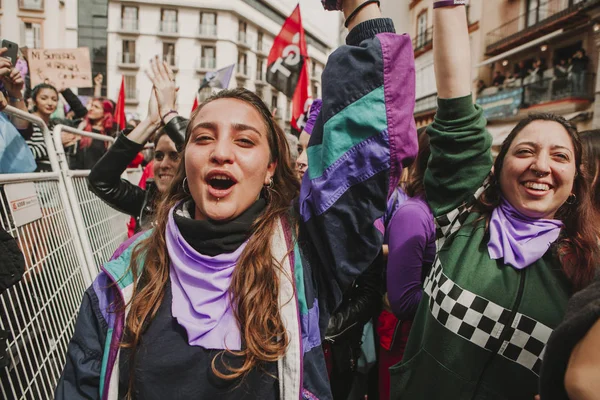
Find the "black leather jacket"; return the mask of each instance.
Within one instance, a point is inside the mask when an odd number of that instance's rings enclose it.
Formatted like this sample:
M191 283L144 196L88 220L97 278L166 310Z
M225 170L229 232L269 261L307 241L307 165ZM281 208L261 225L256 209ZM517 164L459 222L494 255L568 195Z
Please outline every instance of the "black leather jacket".
M109 205L119 211L132 216L136 219L136 231L149 226L154 212L154 199L158 191L153 180L148 179L146 189L142 189L126 180L120 178L122 174L138 153L142 150L143 146L130 140L125 136L130 131L123 131L118 135L117 139L104 156L93 167L88 178L88 188ZM185 133L189 120L178 116L170 120L164 128L168 135L175 144L178 150L181 151L185 138Z
M384 269L385 265L382 252L381 252L368 269L356 279L350 288L344 293L342 302L330 318L324 339L331 344L333 367L337 370L336 374L343 382L332 382L332 389L336 399L336 391L341 398L346 398L341 393L345 393L352 385L352 374L356 368L362 342L363 331L365 323L380 314L385 284L384 279ZM343 380L339 376L346 376Z

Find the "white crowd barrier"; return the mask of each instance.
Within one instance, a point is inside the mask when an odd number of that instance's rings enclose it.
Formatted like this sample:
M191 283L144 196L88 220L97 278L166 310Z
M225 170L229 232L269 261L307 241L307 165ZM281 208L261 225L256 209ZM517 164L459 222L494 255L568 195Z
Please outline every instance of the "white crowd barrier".
M41 119L8 106L4 113L22 118L42 128L53 172L20 174L0 174L0 226L16 239L26 261L26 271L22 280L0 296L0 329L10 331L7 345L8 367L0 369L0 399L51 399L64 364L68 343L73 333L76 318L83 294L98 273L100 267L126 238L129 217L112 209L89 191L87 184L88 170L70 171L61 140L61 133L66 132L106 141L115 139L58 125L52 134ZM6 185L25 183L34 186L42 217L21 227L15 223L5 191ZM137 185L141 169L129 170L124 175Z

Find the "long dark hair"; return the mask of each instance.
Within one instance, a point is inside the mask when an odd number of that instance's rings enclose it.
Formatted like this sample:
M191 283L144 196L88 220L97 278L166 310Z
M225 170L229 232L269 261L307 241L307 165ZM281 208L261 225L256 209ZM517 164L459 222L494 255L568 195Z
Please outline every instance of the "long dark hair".
M600 130L590 130L581 133L580 136L582 142L584 155L584 159L583 163L591 193L593 205L600 212Z
M431 152L430 151L429 136L426 132L426 127L422 127L417 130L418 138L418 155L408 169L408 176L404 186L404 191L408 196L413 197L424 194L425 190L423 180L427 167Z
M478 207L489 220L492 212L500 203L501 193L499 181L507 152L515 138L526 126L535 121L551 121L562 125L571 139L574 148L576 171L573 188L577 200L570 204L565 202L556 212L555 217L564 223L564 228L562 234L557 243L558 255L564 272L575 290L579 290L589 284L593 278L595 269L600 261L598 241L598 215L591 202L588 183L585 173L581 168L583 153L582 144L577 130L570 122L559 116L548 113L535 113L530 115L519 122L504 141L494 164L494 171L490 178L490 184L479 198Z
M157 207L156 227L150 236L139 244L133 251L131 267L135 284L125 328L125 333L121 346L131 349L129 392L132 394L135 353L144 330L155 316L163 299L165 287L168 281L170 262L165 240L166 227L170 209L179 202L191 198L183 189L183 181L186 176L185 165L185 151L193 126L192 122L206 104L219 99L237 99L249 104L259 112L266 126L271 159L277 163L273 179L273 187L268 190L266 209L253 224L253 233L235 268L229 290L231 304L242 335L244 346L242 350L231 353L245 358L242 367L226 366L228 373L223 373L216 367L217 355L212 362L212 369L217 376L226 379L233 379L243 376L261 363L275 361L284 355L289 340L280 315L279 300L279 282L277 276L280 260L274 260L270 245L272 235L281 217L287 218L292 201L299 193L299 183L291 166L288 145L282 130L278 130L269 110L259 97L246 89L222 90L207 100L193 112L186 133L186 138L178 171ZM143 254L145 261L142 269L137 263Z
M32 91L31 97L33 100L34 105L33 106L33 112L37 112L37 107L36 103L37 101L37 97L42 89L49 89L54 91L58 97L59 94L58 91L53 85L45 83L40 83L33 88Z

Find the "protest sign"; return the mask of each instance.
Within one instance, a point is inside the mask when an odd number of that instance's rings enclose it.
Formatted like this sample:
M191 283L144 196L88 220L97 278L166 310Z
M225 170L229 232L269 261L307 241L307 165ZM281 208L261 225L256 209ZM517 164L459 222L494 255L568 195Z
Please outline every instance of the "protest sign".
M91 74L91 68L89 48L83 46L82 48L64 49L28 49L28 59L31 83L32 87L45 82L49 83L59 89L76 87L83 88L93 86Z

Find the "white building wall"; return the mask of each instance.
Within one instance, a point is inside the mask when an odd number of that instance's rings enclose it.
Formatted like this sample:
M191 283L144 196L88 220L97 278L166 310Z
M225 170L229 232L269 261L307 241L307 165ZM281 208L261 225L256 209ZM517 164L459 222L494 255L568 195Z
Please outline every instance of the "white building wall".
M42 10L21 9L18 0L2 0L0 8L0 38L9 40L17 43L20 47L25 46L24 37L24 21L38 23L41 25L41 43L44 48L72 48L77 47L77 0L45 0L42 2L43 6Z
M175 55L177 59L176 81L179 87L178 102L180 113L187 117L190 113L194 98L206 71L198 71L202 46L212 46L216 47L216 70L237 63L239 51L247 52L247 80L238 74L236 68L228 88L235 88L241 83L250 90L262 90L262 96L267 105L271 106L272 88L268 85L256 85L256 71L259 57L264 59L263 68L266 72L266 54L258 54L257 43L258 30L264 33L263 43L268 46L267 53L281 28L280 24L241 0L173 0L168 2L155 0L109 0L108 27L107 93L109 97L117 98L122 75L136 76L137 101L127 100L126 112L138 114L142 119L146 114L147 100L152 86L143 71L149 67L149 60L155 55L162 55L162 44L167 41L175 43ZM311 77L310 88L320 94L320 74L330 52L336 48L339 28L339 14L324 11L319 0L301 0L301 10L305 29L326 45L326 52L309 44L308 51L311 62L316 62L315 77ZM217 36L215 40L199 38L197 34L199 26L200 11L217 12ZM171 37L161 36L158 32L162 8L177 9L179 33ZM121 32L121 11L123 5L138 7L139 33L132 34ZM117 57L122 51L122 40L135 40L139 66L125 68ZM281 15L289 16L296 5L296 0L264 0ZM238 44L238 24L240 20L248 22L247 35L253 43L250 50ZM286 96L278 92L277 115L282 122L290 120ZM309 75L313 69L309 64Z

